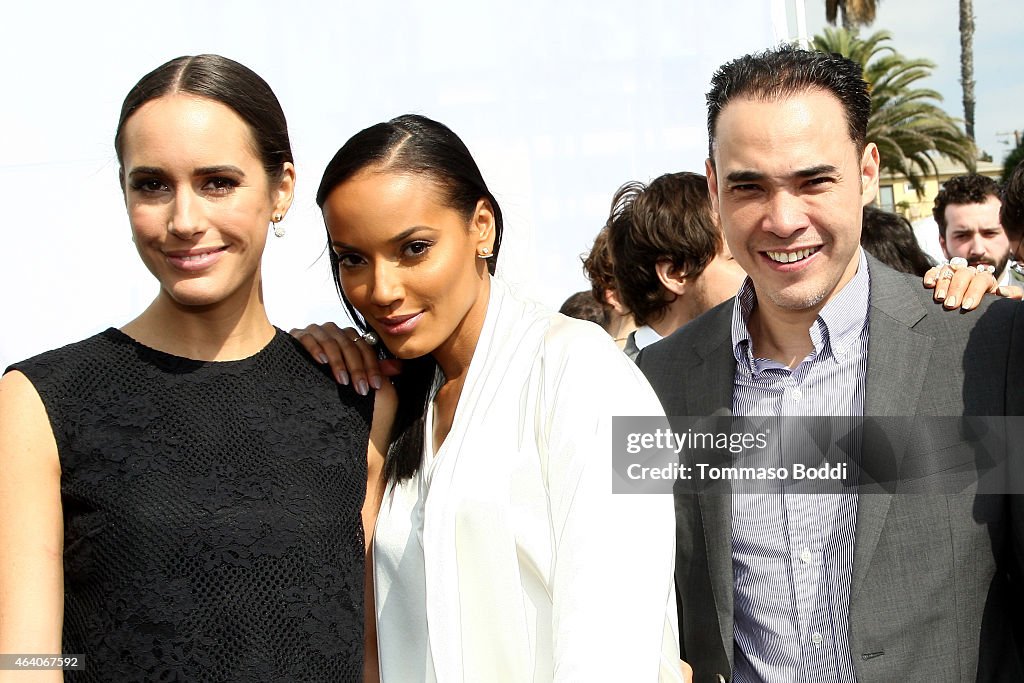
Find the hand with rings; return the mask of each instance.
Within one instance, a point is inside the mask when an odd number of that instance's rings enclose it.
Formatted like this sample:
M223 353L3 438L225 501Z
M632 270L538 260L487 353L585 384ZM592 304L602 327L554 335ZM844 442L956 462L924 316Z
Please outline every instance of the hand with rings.
M340 328L334 323L325 323L321 325L312 324L300 329L292 329L289 333L298 340L310 355L319 363L330 366L333 375L340 384L347 385L351 382L354 389L363 396L367 395L370 389L379 390L388 382L387 377L397 375L400 371L400 361L392 359L379 359L377 350L378 336L371 331L362 332L352 327Z
M934 288L933 300L942 303L946 311L958 308L963 311L973 310L981 301L984 294L997 291L998 284L994 276L994 267L982 264L976 267L969 265L966 259L954 256L948 263L939 265L927 270L922 282L926 288Z

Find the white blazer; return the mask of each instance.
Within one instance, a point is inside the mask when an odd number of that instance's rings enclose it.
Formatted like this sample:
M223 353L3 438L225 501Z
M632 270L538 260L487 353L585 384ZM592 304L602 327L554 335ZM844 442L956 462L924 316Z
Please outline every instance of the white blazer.
M597 325L567 318L517 297L504 282L492 277L488 310L450 431L435 458L426 447L425 464L412 479L387 488L374 539L374 568L381 677L386 683L439 682L680 681L673 582L674 514L671 495L612 495L611 431L613 415L664 415L661 406L643 376ZM425 442L431 443L432 427L428 423Z

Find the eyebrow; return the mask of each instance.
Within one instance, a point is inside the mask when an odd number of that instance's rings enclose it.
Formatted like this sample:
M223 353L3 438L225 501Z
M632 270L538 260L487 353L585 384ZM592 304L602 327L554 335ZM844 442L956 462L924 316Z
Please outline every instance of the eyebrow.
M838 169L834 166L829 164L821 164L819 165L797 170L791 176L801 178L808 178L826 174L838 173ZM729 182L746 182L759 181L765 179L766 175L758 171L750 170L741 170L729 173L726 177Z
M983 226L979 227L951 227L950 229L954 235L961 234L972 234L976 232L1001 232L1005 230L1000 226Z
M746 170L742 171L736 171L729 173L726 177L727 180L731 182L743 182L758 181L764 179L765 175L762 173L750 170Z
M232 174L244 178L246 174L239 167L232 165L219 165L215 166L203 167L194 169L193 174L199 176L205 176L221 174ZM160 167L140 166L132 169L129 174L129 177L140 175L161 175L165 172Z
M838 168L829 164L821 164L819 165L796 171L794 175L798 177L805 178L822 175L838 173Z
M201 176L224 174L233 174L238 176L244 178L246 174L241 168L231 165L219 165L215 166L203 167L197 168L193 171L194 175L203 175Z
M398 243L403 241L413 234L421 230L425 230L436 233L436 229L428 226L418 225L406 229L392 237L388 241L388 243ZM342 249L357 250L355 246L336 240L332 240L331 245L337 248Z
M160 175L162 172L162 170L156 167L136 167L132 168L128 175L131 177L139 175Z

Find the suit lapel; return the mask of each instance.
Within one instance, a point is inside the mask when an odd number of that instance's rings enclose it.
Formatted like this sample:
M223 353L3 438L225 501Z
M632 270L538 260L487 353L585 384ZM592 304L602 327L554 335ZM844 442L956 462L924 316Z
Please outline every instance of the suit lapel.
M864 416L913 416L917 414L922 388L926 377L934 339L915 331L914 326L929 313L906 279L868 256L870 277L869 339ZM892 500L892 493L866 493L859 496L851 598L856 594L868 571ZM900 430L865 429L862 448L865 456L893 453L896 468L907 446Z
M732 565L732 542L731 497L727 489L717 488L710 492L702 490L698 495L710 578L714 595L722 644L731 666L733 665L734 581ZM731 415L735 367L731 336L731 324L732 306L727 306L720 310L716 321L717 333L709 334L695 344L694 351L698 362L691 367L687 382L702 390L689 393L688 415L697 416L712 416Z

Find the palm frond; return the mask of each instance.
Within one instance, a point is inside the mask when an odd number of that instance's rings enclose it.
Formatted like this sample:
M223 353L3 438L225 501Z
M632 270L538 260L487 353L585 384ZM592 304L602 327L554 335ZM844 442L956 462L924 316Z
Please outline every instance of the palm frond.
M892 34L887 31L879 31L861 39L856 32L842 28L826 28L822 34L814 37L811 45L820 51L840 54L861 64L873 98L866 136L878 146L882 170L904 176L920 196L926 176L937 175L936 154L964 164L970 170L975 170L977 151L974 143L961 129L960 120L950 116L941 106L942 97L935 89L916 87L917 83L931 76L935 64L929 60L907 58L890 45ZM862 3L846 0L838 6L848 13L859 10ZM871 1L871 11L872 18L875 3Z

